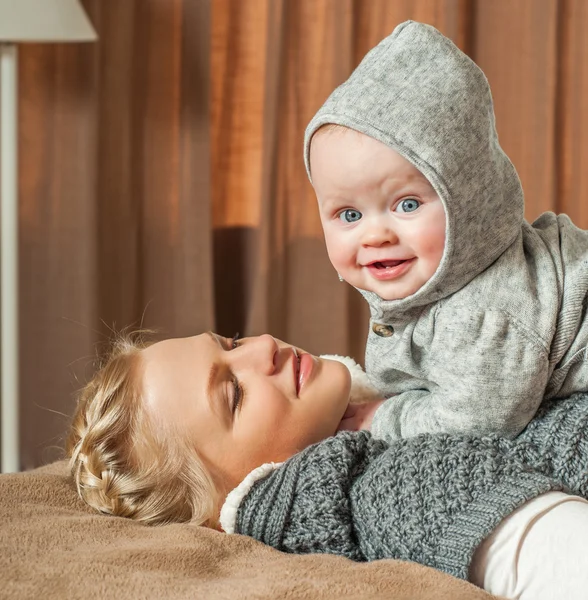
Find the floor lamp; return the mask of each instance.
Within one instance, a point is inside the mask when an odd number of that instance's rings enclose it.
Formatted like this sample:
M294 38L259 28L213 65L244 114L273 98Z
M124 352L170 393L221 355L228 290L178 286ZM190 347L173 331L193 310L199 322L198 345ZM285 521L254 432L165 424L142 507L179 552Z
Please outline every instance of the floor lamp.
M17 104L18 42L70 42L93 41L98 39L93 28L78 0L0 0L0 238L0 255L1 393L1 472L6 473L20 471L19 432L19 397L18 256L18 158Z

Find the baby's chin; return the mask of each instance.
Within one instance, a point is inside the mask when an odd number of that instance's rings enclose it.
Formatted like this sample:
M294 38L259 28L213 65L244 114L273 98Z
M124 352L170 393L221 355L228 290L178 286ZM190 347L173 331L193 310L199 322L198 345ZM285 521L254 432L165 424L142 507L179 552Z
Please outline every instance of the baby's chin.
M358 289L375 294L383 301L395 301L405 299L406 295L399 292L395 292L387 290L384 286L380 287L374 286L367 286L363 288L356 288Z
M357 278L356 282L352 276L348 279L344 277L345 281L360 291L369 292L374 294L379 297L382 301L397 301L402 300L416 293L423 286L418 284L414 290L415 285L405 285L399 280L384 282L386 281L379 282L365 277Z

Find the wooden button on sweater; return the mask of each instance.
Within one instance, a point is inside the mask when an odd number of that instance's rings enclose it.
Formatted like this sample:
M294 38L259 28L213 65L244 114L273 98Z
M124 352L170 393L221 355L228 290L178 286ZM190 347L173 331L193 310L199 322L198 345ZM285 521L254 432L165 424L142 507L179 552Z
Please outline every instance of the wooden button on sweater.
M387 325L379 323L373 323L372 328L374 333L381 337L391 337L394 333L394 329L391 325Z

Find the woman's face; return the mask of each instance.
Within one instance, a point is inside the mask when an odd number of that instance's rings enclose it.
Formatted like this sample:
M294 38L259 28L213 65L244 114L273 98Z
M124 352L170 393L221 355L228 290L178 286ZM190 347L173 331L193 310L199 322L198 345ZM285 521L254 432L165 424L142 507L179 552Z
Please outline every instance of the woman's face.
M227 492L234 487L253 469L266 462L280 462L308 446L334 434L347 407L350 387L350 375L346 367L338 362L318 358L266 335L236 341L210 333L192 337L165 340L143 350L143 396L155 423L169 424L186 433L191 443Z

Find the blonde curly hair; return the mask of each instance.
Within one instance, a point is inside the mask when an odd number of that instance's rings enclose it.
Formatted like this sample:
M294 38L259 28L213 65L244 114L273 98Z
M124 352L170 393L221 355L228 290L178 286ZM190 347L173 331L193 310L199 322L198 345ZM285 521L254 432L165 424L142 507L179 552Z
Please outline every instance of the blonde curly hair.
M212 477L184 435L152 420L142 401L142 370L141 351L150 345L141 333L122 335L115 341L109 354L94 376L80 392L66 446L72 475L80 497L89 505L102 513L129 518L149 524L164 524L172 522L189 522L216 528L219 497Z

